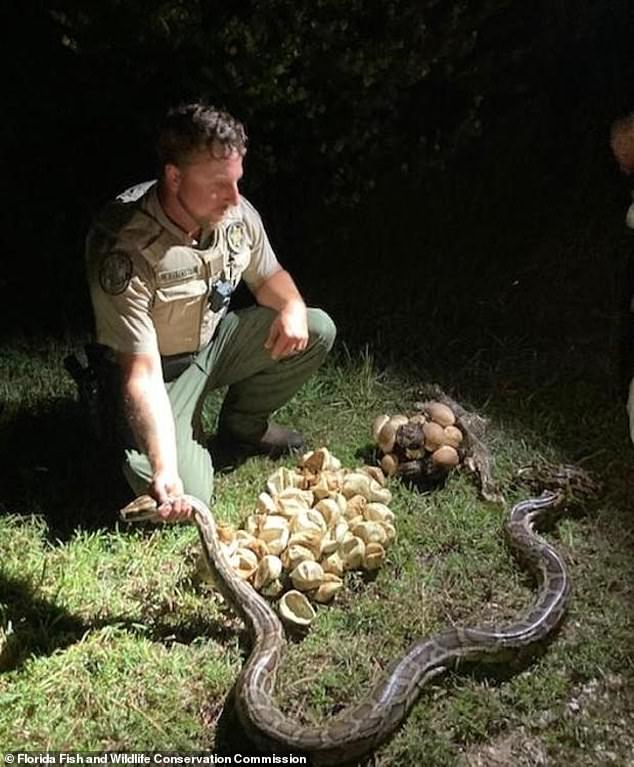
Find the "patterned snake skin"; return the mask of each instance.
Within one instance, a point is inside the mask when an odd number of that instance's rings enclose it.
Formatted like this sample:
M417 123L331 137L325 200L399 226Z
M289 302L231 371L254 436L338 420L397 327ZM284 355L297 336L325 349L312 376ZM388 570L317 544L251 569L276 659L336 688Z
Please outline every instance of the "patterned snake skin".
M381 679L361 702L317 726L305 726L288 717L276 707L273 697L276 673L280 664L285 643L284 631L279 619L267 601L233 571L219 543L213 516L208 507L196 498L189 496L205 559L222 593L244 621L253 637L252 651L235 685L236 712L248 735L259 747L269 750L284 749L309 755L313 764L340 765L359 758L374 749L392 733L404 719L427 681L465 661L484 660L488 661L507 660L509 651L519 651L547 637L560 623L569 602L570 582L564 561L555 548L535 533L533 525L560 511L567 503L586 501L596 493L597 487L581 469L569 466L521 470L521 476L547 488L541 495L520 501L509 512L505 530L509 544L521 562L537 579L538 593L531 607L514 622L504 626L486 625L450 628L416 642L396 661L389 666ZM142 495L121 511L122 518L129 522L144 520L159 521L154 499Z

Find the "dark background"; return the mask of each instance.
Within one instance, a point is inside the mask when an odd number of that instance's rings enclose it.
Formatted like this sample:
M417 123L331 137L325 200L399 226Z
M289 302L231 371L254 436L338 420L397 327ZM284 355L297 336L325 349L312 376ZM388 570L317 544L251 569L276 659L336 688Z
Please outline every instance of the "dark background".
M82 248L89 222L102 203L129 185L155 176L153 144L157 122L169 104L204 97L244 119L251 139L243 191L260 209L279 257L295 276L307 299L331 311L349 348L369 345L380 358L469 362L480 351L491 360L517 342L549 354L577 345L585 352L616 349L625 252L623 219L628 200L628 181L620 177L608 146L610 122L634 109L634 7L629 0L386 0L235 0L226 2L103 0L99 2L7 2L1 27L4 70L0 293L3 335L85 332L92 324L84 282Z

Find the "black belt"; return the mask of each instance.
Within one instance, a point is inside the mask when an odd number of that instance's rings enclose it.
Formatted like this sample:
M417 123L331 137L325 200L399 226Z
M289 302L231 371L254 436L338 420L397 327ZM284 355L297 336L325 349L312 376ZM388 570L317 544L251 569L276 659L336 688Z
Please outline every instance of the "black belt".
M108 347L98 344L89 344L86 348L86 353L92 369L99 374L107 373L111 378L116 379L118 389L119 373L119 367L114 358L114 354ZM199 351L170 355L160 356L164 382L171 382L180 376L193 362Z
M161 362L164 382L171 382L177 379L193 362L199 352L193 352L174 355L161 356Z

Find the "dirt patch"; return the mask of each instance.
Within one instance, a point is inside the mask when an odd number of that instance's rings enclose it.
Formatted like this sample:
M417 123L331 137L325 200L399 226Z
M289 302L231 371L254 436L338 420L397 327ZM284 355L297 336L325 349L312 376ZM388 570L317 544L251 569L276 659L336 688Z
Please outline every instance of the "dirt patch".
M534 725L502 733L494 741L467 749L460 762L463 767L557 767L573 764L577 767L596 767L600 765L634 765L634 685L625 676L608 673L604 678L590 680L578 688L560 711L542 711L535 719Z

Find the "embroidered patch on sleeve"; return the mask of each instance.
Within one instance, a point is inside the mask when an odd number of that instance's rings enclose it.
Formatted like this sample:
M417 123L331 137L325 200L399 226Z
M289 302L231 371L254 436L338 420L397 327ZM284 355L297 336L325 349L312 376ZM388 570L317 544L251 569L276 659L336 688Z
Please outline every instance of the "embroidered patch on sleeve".
M107 254L103 259L99 271L99 282L103 290L110 295L118 295L124 292L128 286L132 277L133 271L132 259L127 254L120 252L113 252Z
M240 221L231 223L227 228L226 233L227 241L230 251L235 254L241 250L245 239L245 231L244 224Z

